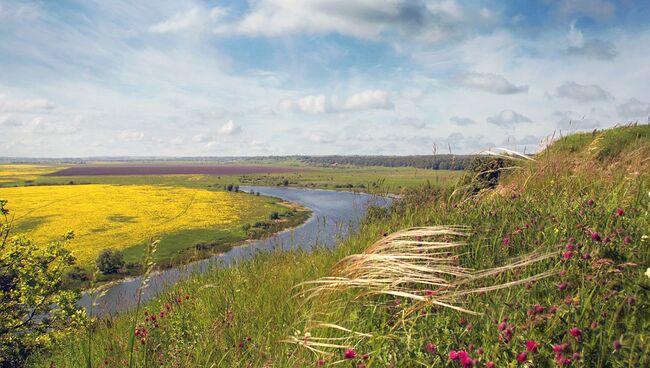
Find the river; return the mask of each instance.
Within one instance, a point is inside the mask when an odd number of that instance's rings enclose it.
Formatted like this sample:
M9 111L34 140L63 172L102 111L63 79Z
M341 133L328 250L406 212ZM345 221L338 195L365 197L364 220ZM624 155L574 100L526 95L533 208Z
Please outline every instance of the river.
M312 217L300 226L274 235L266 239L252 241L243 246L235 247L225 253L199 261L153 273L150 277L148 287L141 293L143 302L153 297L181 280L199 272L205 272L214 267L224 267L234 262L251 257L255 252L279 247L286 250L295 249L309 250L316 246L332 247L351 232L357 229L359 222L369 205L388 205L392 199L362 193L344 192L325 190L281 187L262 187L246 186L239 189L247 192L251 191L258 192L262 195L270 196L297 203L312 210ZM137 292L141 282L141 276L116 282L103 288L104 293L102 297L97 299L93 314L98 315L111 315L126 310L135 305ZM86 308L90 305L91 295L84 292L79 303Z

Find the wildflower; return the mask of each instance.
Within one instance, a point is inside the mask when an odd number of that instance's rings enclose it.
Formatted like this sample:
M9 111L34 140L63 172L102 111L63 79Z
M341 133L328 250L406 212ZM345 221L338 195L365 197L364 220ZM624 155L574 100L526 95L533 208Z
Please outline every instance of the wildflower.
M614 340L612 344L612 345L615 351L616 350L620 350L622 347L622 345L619 340Z
M517 362L522 363L526 361L527 359L527 353L525 352L519 353L516 357Z
M507 237L505 237L502 242L504 246L509 246L510 242L510 239Z
M567 260L571 258L572 258L573 252L569 250L570 251L564 251L562 254L563 259Z
M636 298L633 296L629 296L627 299L628 306L629 305L631 306L635 305L636 301Z
M316 366L323 366L325 365L325 361L322 359L318 359L316 363Z
M185 296L185 300L189 300L190 298L190 296L186 294Z
M560 291L562 291L566 289L567 289L568 285L567 283L563 282L557 285L557 286Z
M618 208L616 211L617 216L624 216L625 212L623 208Z
M425 289L425 295L427 296L431 296L435 293L433 291L429 289Z
M458 354L459 356L459 353L455 351L450 351L448 355L450 360L457 360L459 359Z
M582 332L579 328L575 327L574 327L569 330L569 332L570 334L577 339L581 339L580 338L582 334Z
M506 329L506 325L507 326L505 321L503 322L501 322L498 326L498 330L500 331L504 331Z
M178 297L176 301L178 302L176 303L181 303L182 302L182 298L180 297Z
M476 350L477 354L482 355L484 353L484 349L480 347Z
M585 253L582 255L582 259L584 260L588 260L592 258L591 257L590 253Z
M553 351L557 354L563 353L568 347L568 344L564 343L566 344L561 344L553 345Z
M352 359L356 358L356 351L355 353L354 349L347 349L344 354L344 358L347 359Z
M591 231L590 235L592 240L597 241L601 241L601 237L599 233L594 231Z
M144 316L148 316L149 315L148 311L144 311Z
M535 340L528 340L526 343L526 350L533 353L537 352L538 348L539 345L537 344Z
M561 366L568 366L571 364L571 360L570 358L566 358L563 354L557 354L555 358L556 363Z
M592 199L588 199L586 203L587 203L588 206L593 206L594 204L594 200Z
M645 274L649 279L650 277L650 267L646 270Z
M579 352L574 352L572 356L572 360L575 361L580 360L581 356Z
M631 236L630 235L626 235L623 240L624 244L631 244L633 240Z
M430 342L425 345L425 349L427 352L432 354L435 353L436 349L435 345L432 343Z
M491 361L490 361L486 363L486 368L493 368L495 367L495 363Z
M591 329L594 330L598 327L598 322L594 320L594 321L591 322Z

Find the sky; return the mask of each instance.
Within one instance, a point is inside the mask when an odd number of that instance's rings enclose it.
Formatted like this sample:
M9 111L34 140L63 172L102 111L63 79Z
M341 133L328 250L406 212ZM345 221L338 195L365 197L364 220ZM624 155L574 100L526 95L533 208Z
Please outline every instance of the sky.
M650 122L650 1L572 0L505 1L421 0L305 0L143 1L95 0L26 1L0 0L0 157L179 156L237 156L311 154L394 154L473 153L498 146L533 153L547 137L635 122Z

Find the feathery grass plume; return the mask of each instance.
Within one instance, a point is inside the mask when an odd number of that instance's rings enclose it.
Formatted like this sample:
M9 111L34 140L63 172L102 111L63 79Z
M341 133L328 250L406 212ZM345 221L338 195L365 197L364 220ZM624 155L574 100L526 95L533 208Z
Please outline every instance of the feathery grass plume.
M507 265L481 270L474 270L459 266L459 257L454 250L465 244L459 238L467 236L469 228L461 226L435 226L402 230L388 235L371 245L361 253L348 256L337 263L333 268L332 275L297 285L304 290L296 295L303 296L308 300L319 297L331 296L335 302L338 295L348 292L355 293L353 300L365 303L373 303L373 297L384 295L413 301L409 306L397 308L398 321L406 319L427 307L441 307L476 315L482 314L463 307L463 298L471 294L496 291L548 277L552 272L547 272L522 279L496 284L492 281L496 275L513 271L558 255L560 251L552 251L542 254L536 253L511 260ZM310 336L309 338L289 338L284 342L291 342L315 352L322 353L320 348L342 348L344 339L340 337L317 339ZM335 329L353 335L366 337L370 334L354 332L332 323L321 323L312 324L310 329L324 327ZM399 327L402 323L394 323L394 329Z

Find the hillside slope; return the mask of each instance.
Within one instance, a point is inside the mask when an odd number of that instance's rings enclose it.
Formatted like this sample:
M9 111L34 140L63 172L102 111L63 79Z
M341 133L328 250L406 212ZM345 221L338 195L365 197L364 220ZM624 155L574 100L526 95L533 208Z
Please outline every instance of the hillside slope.
M129 314L95 322L93 327L55 350L34 358L34 366L54 365L60 367L83 366L90 343L94 366L152 366L297 367L323 365L415 367L419 366L488 367L518 366L631 367L650 366L650 215L650 126L633 126L564 137L532 160L520 160L503 169L498 187L469 195L461 185L453 190L425 187L407 192L389 212L373 210L359 234L347 240L333 251L322 250L312 253L268 251L233 267L217 269L178 285L157 300ZM135 319L137 341L133 353L129 349ZM422 228L416 232L388 234L413 227Z

